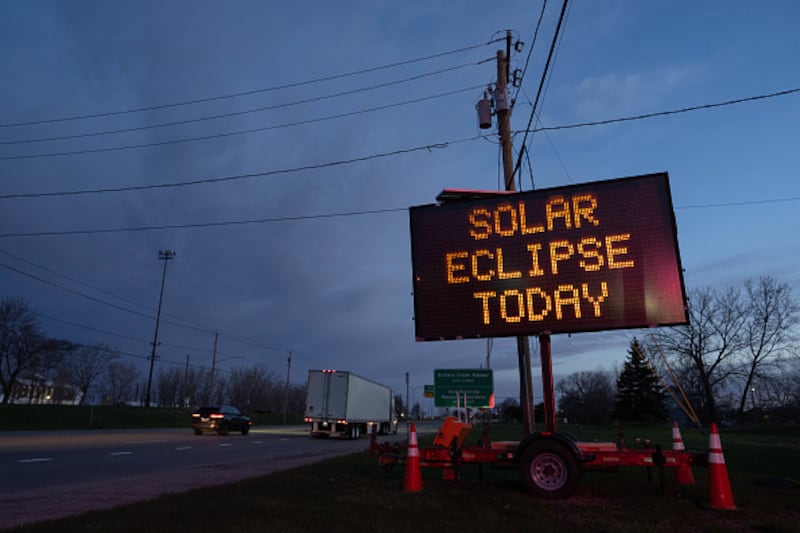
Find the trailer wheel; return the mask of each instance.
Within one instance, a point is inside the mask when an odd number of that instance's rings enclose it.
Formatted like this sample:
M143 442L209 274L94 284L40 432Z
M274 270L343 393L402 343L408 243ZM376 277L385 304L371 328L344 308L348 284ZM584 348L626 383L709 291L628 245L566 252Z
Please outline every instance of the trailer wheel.
M526 490L540 497L551 499L561 499L569 497L575 490L577 486L579 473L577 460L573 453L564 446L555 441L547 439L534 442L523 451L519 467L520 478Z

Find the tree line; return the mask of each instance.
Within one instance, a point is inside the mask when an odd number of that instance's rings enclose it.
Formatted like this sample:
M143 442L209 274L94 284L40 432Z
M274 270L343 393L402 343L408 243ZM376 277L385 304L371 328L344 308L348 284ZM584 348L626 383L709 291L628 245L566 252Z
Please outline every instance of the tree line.
M30 304L22 298L6 296L0 303L0 404L19 403L104 404L108 405L129 404L141 405L146 385L145 377L135 364L123 361L119 351L103 343L84 345L47 336L42 330ZM294 415L303 414L306 387L285 383L274 371L256 366L244 367L225 372L189 366L182 367L172 366L159 369L153 381L151 404L161 407L193 407L212 404L232 404L245 411L283 412Z
M578 423L599 424L613 421L644 421L670 417L684 417L701 424L725 421L742 423L797 422L800 411L800 356L798 330L800 307L793 297L789 285L770 277L746 280L743 285L720 288L705 287L688 291L687 298L689 324L682 326L653 329L642 340L633 338L623 370L590 370L573 373L560 381L557 386L559 416Z

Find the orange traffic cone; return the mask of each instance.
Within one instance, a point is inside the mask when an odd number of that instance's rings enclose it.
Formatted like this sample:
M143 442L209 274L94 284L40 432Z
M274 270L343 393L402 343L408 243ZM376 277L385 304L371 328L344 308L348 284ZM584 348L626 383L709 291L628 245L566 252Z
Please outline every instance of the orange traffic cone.
M684 485L692 485L696 483L690 466L678 458L678 463L675 468L675 480L677 484ZM673 422L673 427L672 432L673 442L672 451L685 451L685 449L681 434L677 422Z
M734 503L721 443L716 424L712 422L709 443L708 465L709 473L709 507L713 509L726 510L735 510L736 508Z
M420 458L419 450L417 440L415 424L412 423L410 427L409 444L407 454L404 488L404 492L417 492L422 491L422 484Z

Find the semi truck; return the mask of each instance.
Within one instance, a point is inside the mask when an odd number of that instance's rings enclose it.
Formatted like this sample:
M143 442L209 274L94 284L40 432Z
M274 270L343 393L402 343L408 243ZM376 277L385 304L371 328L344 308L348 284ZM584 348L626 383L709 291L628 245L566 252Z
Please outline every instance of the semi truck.
M347 371L325 370L309 370L304 421L310 424L310 436L315 437L338 436L357 440L360 435L375 432L383 435L397 432L397 419L394 413L394 398L390 388Z

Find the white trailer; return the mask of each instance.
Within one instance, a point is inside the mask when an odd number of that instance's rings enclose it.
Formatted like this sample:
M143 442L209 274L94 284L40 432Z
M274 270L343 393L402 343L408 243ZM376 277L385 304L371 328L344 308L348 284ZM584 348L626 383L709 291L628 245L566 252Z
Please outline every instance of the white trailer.
M376 429L379 434L397 433L397 419L394 415L394 399L390 388L347 371L323 370L309 370L304 421L311 424L310 435L316 437L336 435L356 439L362 434L367 434Z

